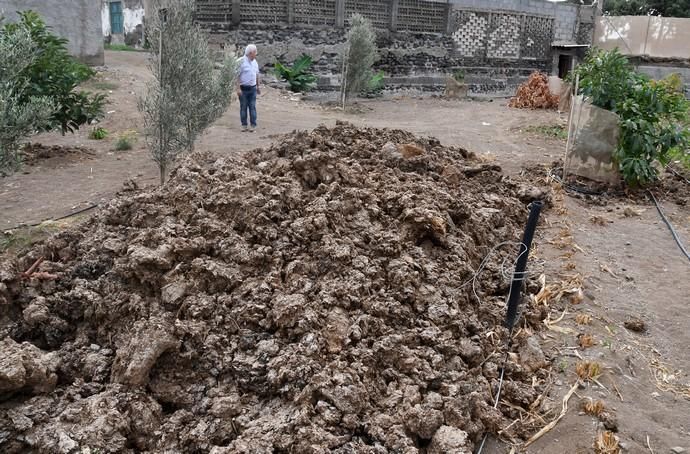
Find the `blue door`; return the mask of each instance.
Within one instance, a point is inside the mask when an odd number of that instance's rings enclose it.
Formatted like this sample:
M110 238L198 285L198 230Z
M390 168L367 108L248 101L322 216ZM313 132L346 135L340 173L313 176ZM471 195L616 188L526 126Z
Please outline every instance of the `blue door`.
M111 34L123 34L123 21L122 2L118 1L113 1L115 2L110 2L110 12Z

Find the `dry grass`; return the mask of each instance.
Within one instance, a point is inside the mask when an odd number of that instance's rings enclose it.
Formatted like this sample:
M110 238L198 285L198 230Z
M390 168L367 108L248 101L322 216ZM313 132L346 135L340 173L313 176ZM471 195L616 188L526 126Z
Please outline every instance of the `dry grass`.
M594 416L598 417L606 410L605 405L603 401L599 400L594 401L593 399L589 398L583 403L583 411L588 414Z
M588 325L591 323L592 319L590 315L581 313L576 315L575 320L578 325Z
M583 333L578 336L578 338L579 344L581 348L588 348L594 346L596 343L593 335L591 334Z
M618 438L610 431L606 431L598 434L596 439L594 443L594 449L596 454L619 454L621 451Z
M610 222L604 217L595 215L590 217L590 222L593 224L601 226L605 226Z
M576 372L579 378L583 380L593 380L600 376L602 372L602 367L600 363L593 361L583 361L577 363L576 368Z

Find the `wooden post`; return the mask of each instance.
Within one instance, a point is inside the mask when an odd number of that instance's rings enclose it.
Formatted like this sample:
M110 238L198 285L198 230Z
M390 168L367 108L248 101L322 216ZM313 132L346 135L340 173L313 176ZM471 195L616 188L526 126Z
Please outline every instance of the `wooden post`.
M241 19L241 5L240 0L232 0L232 24L237 27L240 23Z
M391 31L396 31L398 27L398 23L399 7L400 1L398 0L392 0L391 3L391 10L390 27Z
M345 0L336 0L335 5L335 19L336 27L342 28L345 24Z

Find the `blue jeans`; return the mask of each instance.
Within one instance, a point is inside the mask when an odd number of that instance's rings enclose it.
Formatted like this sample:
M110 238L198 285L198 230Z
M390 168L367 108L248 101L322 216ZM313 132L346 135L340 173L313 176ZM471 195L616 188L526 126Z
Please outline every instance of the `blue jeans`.
M256 98L257 96L257 90L256 86L241 86L240 107L241 125L247 127L247 111L248 109L252 128L257 126Z

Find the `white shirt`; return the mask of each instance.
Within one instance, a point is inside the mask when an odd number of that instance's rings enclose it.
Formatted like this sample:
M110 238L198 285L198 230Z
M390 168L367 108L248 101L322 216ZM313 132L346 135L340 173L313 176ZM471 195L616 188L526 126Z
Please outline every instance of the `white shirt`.
M248 57L244 56L239 60L241 60L239 70L239 81L240 85L247 86L255 86L259 72L259 67L256 59L250 61Z

